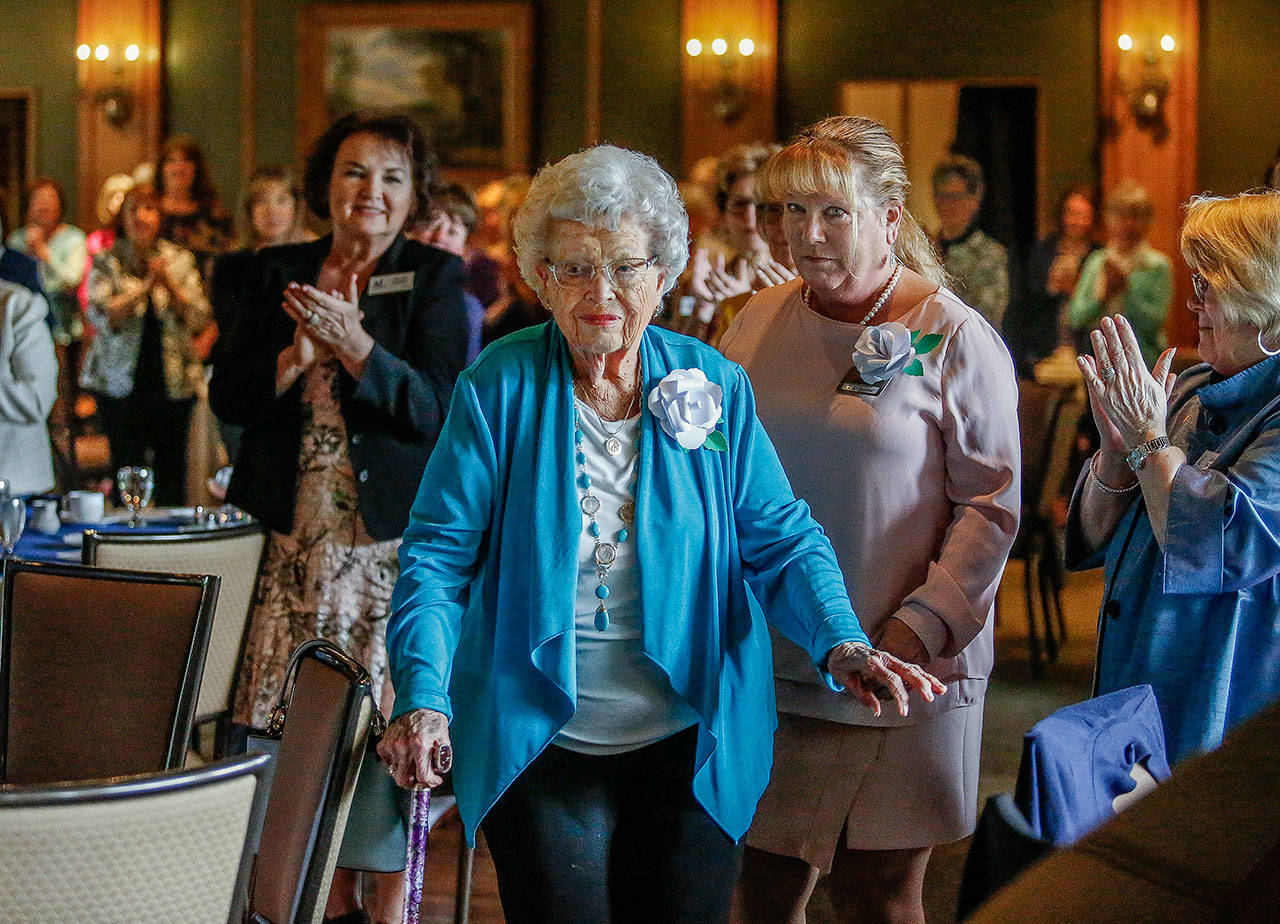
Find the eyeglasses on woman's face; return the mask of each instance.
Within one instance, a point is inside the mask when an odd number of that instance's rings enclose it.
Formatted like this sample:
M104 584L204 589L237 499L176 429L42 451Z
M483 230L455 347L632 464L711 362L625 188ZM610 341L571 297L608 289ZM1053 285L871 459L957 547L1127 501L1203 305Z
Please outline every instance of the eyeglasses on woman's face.
M1192 272L1191 277L1194 297L1197 302L1203 304L1210 290L1210 284L1204 276L1197 272Z
M586 289L592 282L598 272L603 272L606 281L617 290L632 290L643 284L648 270L656 263L657 257L621 259L602 265L576 261L547 262L551 276L558 285L567 289Z

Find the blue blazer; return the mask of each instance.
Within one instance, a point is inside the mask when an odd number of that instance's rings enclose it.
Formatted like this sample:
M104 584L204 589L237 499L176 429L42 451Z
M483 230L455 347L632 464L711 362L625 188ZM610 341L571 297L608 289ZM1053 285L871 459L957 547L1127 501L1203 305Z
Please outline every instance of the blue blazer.
M510 335L490 346L458 380L448 418L424 475L405 535L387 635L397 715L423 706L449 715L455 752L454 786L469 841L495 801L574 715L576 699L575 607L581 518L573 457L573 400L569 347L556 325L549 323ZM770 774L775 714L770 639L761 611L780 631L807 650L820 671L830 648L843 641L867 641L852 610L832 548L804 502L796 499L757 414L745 371L701 342L651 326L642 335L641 357L644 397L673 369L697 367L725 390L721 429L729 449L683 451L645 409L636 484L635 549L638 561L644 650L700 717L693 794L714 820L736 841L746 832Z

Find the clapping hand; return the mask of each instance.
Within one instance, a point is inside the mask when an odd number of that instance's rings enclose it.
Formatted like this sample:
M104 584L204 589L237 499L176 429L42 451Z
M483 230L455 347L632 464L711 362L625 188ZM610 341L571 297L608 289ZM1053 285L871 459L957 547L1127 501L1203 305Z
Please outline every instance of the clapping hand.
M1176 377L1169 370L1175 354L1173 347L1163 352L1150 373L1146 368L1136 336L1126 318L1117 315L1103 318L1101 326L1090 334L1094 356L1081 355L1077 361L1089 393L1091 407L1106 450L1120 453L1164 434L1168 399Z
M795 278L796 274L783 264L770 257L755 266L755 277L758 288L765 288L780 285Z
M827 666L834 679L877 716L881 714L880 700L894 702L901 717L908 715L910 691L915 690L928 702L932 702L936 696L946 692L946 686L918 665L906 662L882 650L874 649L865 644L843 643L832 649L827 658Z
M350 372L357 374L352 367L362 365L374 345L372 338L362 327L363 314L359 307L358 278L353 274L349 279L346 295L336 291L324 292L312 286L291 282L285 290L283 307L287 314L297 322L299 330L295 335L295 345L301 349L308 340L326 348L340 359Z
M1106 301L1123 292L1128 288L1129 280L1128 273L1120 266L1108 258L1103 265L1103 286L1102 301Z

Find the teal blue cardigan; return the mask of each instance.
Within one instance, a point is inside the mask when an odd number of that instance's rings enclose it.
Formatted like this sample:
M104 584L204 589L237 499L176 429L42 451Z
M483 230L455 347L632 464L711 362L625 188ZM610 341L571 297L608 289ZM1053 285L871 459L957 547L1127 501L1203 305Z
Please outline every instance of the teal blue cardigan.
M423 707L449 715L455 752L454 787L469 842L491 805L573 717L576 699L575 608L582 513L574 480L571 369L568 345L557 327L550 322L493 343L458 380L447 420L424 474L404 537L387 636L397 715ZM852 609L832 547L804 502L795 498L771 443L757 418L753 394L743 369L695 339L650 326L642 335L641 358L645 397L670 370L698 367L725 391L722 422L729 450L683 450L644 409L636 486L635 551L638 559L644 650L700 717L693 793L711 817L736 841L746 832L770 774L775 714L770 637L761 615L805 650L825 676L825 655L841 641L867 641Z

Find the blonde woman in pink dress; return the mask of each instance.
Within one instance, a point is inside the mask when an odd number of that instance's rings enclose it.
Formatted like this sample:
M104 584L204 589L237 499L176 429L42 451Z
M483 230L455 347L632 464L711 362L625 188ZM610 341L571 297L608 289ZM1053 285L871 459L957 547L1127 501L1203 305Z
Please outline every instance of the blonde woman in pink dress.
M832 898L840 920L923 922L922 884L931 848L971 834L975 823L983 700L993 659L992 612L997 589L1018 525L1020 502L1017 391L1010 355L989 323L945 288L945 276L924 234L905 208L906 175L901 152L882 125L867 119L837 116L809 127L763 168L757 179L764 198L782 201L784 229L801 278L760 292L739 314L720 344L725 355L746 367L756 393L760 418L773 439L797 495L808 501L833 543L856 612L873 643L938 675L948 692L904 717L862 715L810 680L800 650L775 636L774 653L779 720L772 777L750 831L738 894L748 921L804 921L807 902L821 872L829 871Z

